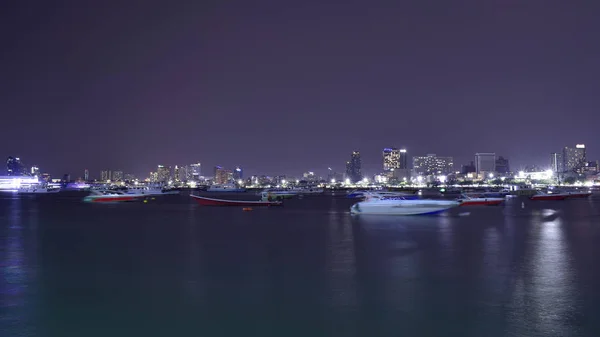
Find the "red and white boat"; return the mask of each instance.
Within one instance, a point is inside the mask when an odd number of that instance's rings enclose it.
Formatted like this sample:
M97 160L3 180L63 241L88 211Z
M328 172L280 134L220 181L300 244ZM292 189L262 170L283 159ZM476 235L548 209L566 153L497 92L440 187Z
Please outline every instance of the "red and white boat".
M506 199L502 198L496 198L488 197L490 198L482 197L470 197L466 195L462 195L458 200L460 202L460 206L496 206L501 204Z
M284 204L280 201L256 201L238 200L220 199L204 197L193 195L189 195L195 199L198 204L202 206L237 206L246 207L277 206L281 206Z
M538 191L538 193L530 197L531 200L545 201L554 200L565 200L568 196L568 194L562 193L545 193L541 191Z
M126 194L122 192L118 191L100 190L93 190L90 194L83 199L83 201L88 202L98 203L103 202L107 203L120 202L133 201L145 197L144 195L138 195Z

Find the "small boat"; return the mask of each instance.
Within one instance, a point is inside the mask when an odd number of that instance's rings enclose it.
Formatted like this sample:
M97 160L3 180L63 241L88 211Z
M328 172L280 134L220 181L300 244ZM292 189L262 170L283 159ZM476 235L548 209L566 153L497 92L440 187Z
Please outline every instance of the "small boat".
M538 193L530 197L530 200L546 201L555 200L565 200L568 196L567 194L561 193L547 193L540 191L538 191Z
M472 197L463 194L457 201L461 202L460 203L460 206L477 206L482 205L493 206L500 205L505 200L504 198L480 197Z
M368 195L366 200L355 204L350 209L351 214L371 214L394 215L429 215L443 212L460 205L459 201L422 199L407 199L403 197L389 197L378 195L376 192Z
M199 205L204 206L235 206L248 207L271 206L281 206L284 204L280 201L268 201L262 200L258 201L238 200L219 199L213 198L203 197L195 195L190 195L190 197L194 198Z
M292 198L298 195L295 191L286 189L266 189L256 194L262 196L263 200L268 199L269 195L270 196L274 199L278 200L283 199L287 199Z
M245 188L241 188L237 187L235 184L228 183L230 184L215 184L210 186L206 191L209 192L245 192L246 190Z
M132 187L128 187L124 193L128 195L141 196L153 196L160 195L175 194L179 194L179 191L175 190L171 190L171 191L163 189L158 187L142 186L136 186Z
M583 191L569 191L565 192L561 192L561 194L565 194L568 196L565 198L569 199L578 198L586 198L592 195L592 192L590 191L585 192Z
M307 188L297 188L290 190L293 192L297 194L323 194L325 189L321 188L305 187Z
M88 202L98 203L102 202L109 203L118 202L133 201L137 199L141 199L144 195L133 195L124 193L120 191L100 190L92 190L90 194L83 199L83 201Z

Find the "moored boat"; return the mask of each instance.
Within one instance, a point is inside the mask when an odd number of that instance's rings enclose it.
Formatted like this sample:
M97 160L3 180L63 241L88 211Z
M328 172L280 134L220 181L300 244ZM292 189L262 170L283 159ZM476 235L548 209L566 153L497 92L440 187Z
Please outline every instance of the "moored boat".
M133 201L144 196L142 195L136 195L126 194L122 192L118 191L102 190L92 190L90 194L83 199L83 201L88 202L98 203L103 202L107 203L120 202Z
M270 206L281 206L284 204L280 201L274 201L262 200L258 201L240 200L219 199L215 198L211 198L194 195L190 195L199 205L204 206L236 206L247 207Z
M568 191L560 193L562 194L566 194L568 196L565 198L569 199L578 198L586 198L592 195L592 192L590 191Z
M471 197L467 195L463 195L457 200L460 202L460 206L482 206L480 205L493 206L500 205L506 199L502 198L482 197Z
M238 187L234 184L229 183L227 184L215 184L210 186L206 191L209 192L244 192L247 190L244 188L240 188Z
M531 200L544 201L561 200L565 200L568 196L567 194L561 193L546 193L541 191L537 191L539 192L530 197Z
M350 208L351 214L371 214L394 215L429 215L443 212L460 205L459 201L422 199L407 199L403 197L388 197L375 194L369 194L366 200L355 204Z

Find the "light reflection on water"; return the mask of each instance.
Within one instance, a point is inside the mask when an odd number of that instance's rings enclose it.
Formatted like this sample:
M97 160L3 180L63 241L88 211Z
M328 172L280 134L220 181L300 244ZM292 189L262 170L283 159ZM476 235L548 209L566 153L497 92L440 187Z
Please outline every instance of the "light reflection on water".
M8 331L12 335L18 334L24 336L33 334L36 329L32 315L34 309L31 299L36 290L35 277L34 261L30 261L32 256L35 256L36 252L31 250L36 250L35 238L37 226L37 208L33 207L23 211L19 197L5 201L9 203L4 205L6 226L4 226L0 240L0 297L0 327L6 327L4 331ZM24 242L27 238L31 240L26 247ZM26 252L26 248L31 251Z

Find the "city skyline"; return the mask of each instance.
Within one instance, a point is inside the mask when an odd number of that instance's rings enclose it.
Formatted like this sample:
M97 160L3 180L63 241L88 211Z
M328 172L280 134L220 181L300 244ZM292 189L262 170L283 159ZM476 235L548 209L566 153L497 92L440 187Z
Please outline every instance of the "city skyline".
M54 175L82 175L86 168L94 177L103 169L111 168L145 175L157 164L173 165L201 161L205 167L242 165L247 173L298 174L308 169L325 175L328 166L341 173L350 151L361 151L364 173L378 172L382 147L406 147L411 156L453 156L455 165L468 164L476 153L492 152L509 158L514 169L528 165L548 166L548 156L570 143L588 144L588 158L600 158L596 127L600 123L599 100L594 90L600 83L600 69L596 65L600 50L596 42L600 27L594 9L598 4L585 5L553 0L509 4L495 1L432 5L381 0L340 5L332 2L309 0L297 5L275 1L211 3L176 2L165 6L163 2L125 3L111 0L85 5L69 0L56 4L33 2L15 2L1 10L3 49L0 110L6 127L0 134L0 154L18 156Z

